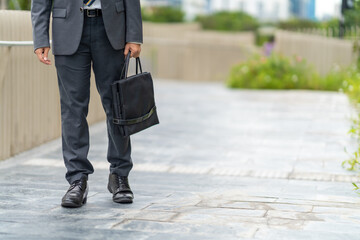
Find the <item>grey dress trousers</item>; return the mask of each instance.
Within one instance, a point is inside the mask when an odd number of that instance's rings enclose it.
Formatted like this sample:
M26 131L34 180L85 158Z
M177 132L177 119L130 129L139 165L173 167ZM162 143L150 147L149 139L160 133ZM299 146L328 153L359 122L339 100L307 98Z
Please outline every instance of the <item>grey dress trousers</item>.
M101 1L102 16L92 17L86 17L83 0L31 0L31 18L33 30L34 50L43 47L50 47L49 34L49 20L52 15L52 53L54 54L60 94L62 130L62 148L65 165L67 169L65 177L70 184L79 179L84 175L88 175L94 172L93 167L88 158L89 144L89 133L87 120L90 86L90 73L92 64L95 76L97 89L101 97L102 104L106 114L108 142L107 160L110 164L110 173L115 173L121 176L127 176L132 168L130 137L124 138L113 134L112 115L112 104L111 83L119 79L124 62L124 47L127 42L142 43L143 38L140 0L109 0Z
M62 137L62 148L65 165L67 169L66 178L69 184L81 178L82 175L87 175L93 173L94 169L87 157L89 149L89 132L86 117L88 113L88 106L90 95L90 84L91 62L93 67L97 89L101 97L102 104L106 114L107 132L109 140L107 158L110 164L110 172L115 173L121 176L127 176L132 168L131 149L130 137L124 138L118 135L113 135L112 112L112 95L110 86L112 82L119 79L124 62L124 49L116 50L113 49L107 37L104 26L102 17L85 17L84 22L81 40L77 51L72 55L55 55L55 65L57 70L61 107Z

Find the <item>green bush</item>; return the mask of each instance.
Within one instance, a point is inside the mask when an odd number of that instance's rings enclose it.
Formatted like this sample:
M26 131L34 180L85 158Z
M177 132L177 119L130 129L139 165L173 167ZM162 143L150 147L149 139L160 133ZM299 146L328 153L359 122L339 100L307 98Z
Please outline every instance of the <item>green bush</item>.
M246 62L235 65L231 70L227 84L232 88L246 88L269 89L310 89L319 90L342 91L349 95L350 98L355 102L360 103L360 75L359 68L355 66L343 69L339 67L335 67L331 72L324 76L320 76L311 65L307 64L305 60L295 56L291 58L288 58L281 55L273 54L268 58L261 56L255 56Z
M345 14L345 25L349 27L350 26L359 26L360 24L360 9L355 9L353 10L348 10Z
M354 104L360 103L360 73L359 68L355 65L348 68L335 70L328 74L327 77L333 79L331 80L337 79L337 81L341 83L340 90L347 94L352 102L356 103Z
M346 10L344 14L345 20L345 25L349 27L350 26L359 26L360 24L360 2L359 0L355 0L354 9L348 10Z
M347 69L341 69L340 67L336 66L335 66L331 72L330 72L325 76L320 79L320 81L323 83L320 85L324 86L324 89L335 91L339 91L337 90L343 91L343 88L346 83L346 75L347 75L349 70Z
M280 55L272 54L270 57L266 58L262 56L256 56L246 62L238 64L232 68L227 84L232 88L244 88L267 89L323 89L323 84L319 76L313 68L306 63L306 61L298 57L295 57L290 59Z
M261 47L267 42L269 42L271 38L275 38L274 37L273 35L263 35L257 32L255 35L255 45Z
M284 21L279 22L277 25L278 28L286 30L290 30L294 31L301 30L307 29L305 30L313 29L324 30L327 34L331 34L332 32L332 37L338 37L339 25L339 19L335 18L333 18L326 21L323 21L319 22L310 20L300 19L292 19ZM333 30L331 31L327 31L331 29Z
M31 0L9 0L7 1L8 9L13 10L30 10L31 6Z
M289 19L291 20L281 21L278 23L278 27L281 29L289 30L300 29L319 28L321 25L320 23L315 21L303 19Z
M168 22L172 23L177 22L183 22L185 14L184 13L180 8L167 7L163 6L164 7L154 7L142 8L142 18L144 21L159 22L163 23Z
M334 28L339 28L339 19L335 18L332 18L332 19L325 21L321 22L320 25L321 27L325 29L329 28L336 29Z
M222 12L217 12L213 14L204 16L197 16L195 20L199 22L203 29L213 30L228 31L253 31L257 29L259 25L258 21L255 18L248 14L243 12L234 12L220 11Z
M343 82L341 90L346 93L357 108L359 109L360 103L360 70L359 66L354 66L349 68L348 68L338 72L337 74L342 76ZM360 173L360 114L358 114L357 118L353 119L353 123L349 133L357 139L358 143L358 149L352 153L348 153L350 159L343 161L342 166L348 170L352 171L356 171ZM360 190L359 186L353 182L354 188L360 195Z

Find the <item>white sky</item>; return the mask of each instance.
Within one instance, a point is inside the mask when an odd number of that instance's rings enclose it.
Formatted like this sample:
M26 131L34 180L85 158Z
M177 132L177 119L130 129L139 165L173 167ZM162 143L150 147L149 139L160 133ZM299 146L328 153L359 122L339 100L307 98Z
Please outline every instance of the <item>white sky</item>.
M335 13L335 8L337 4L341 4L342 0L316 0L316 17L319 19L327 15L336 16Z

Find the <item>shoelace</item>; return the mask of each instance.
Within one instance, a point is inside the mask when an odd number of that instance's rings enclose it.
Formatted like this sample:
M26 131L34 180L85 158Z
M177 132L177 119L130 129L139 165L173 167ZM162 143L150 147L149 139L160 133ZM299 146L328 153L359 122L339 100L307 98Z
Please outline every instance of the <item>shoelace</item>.
M77 180L71 184L69 190L68 191L72 190L73 189L77 186L79 186L82 190L81 185L81 181L79 180Z
M126 193L128 191L129 192L131 191L130 188L129 184L126 178L127 177L117 176L118 177L119 189L127 189L129 190L125 190ZM123 192L124 192L124 191L120 191Z

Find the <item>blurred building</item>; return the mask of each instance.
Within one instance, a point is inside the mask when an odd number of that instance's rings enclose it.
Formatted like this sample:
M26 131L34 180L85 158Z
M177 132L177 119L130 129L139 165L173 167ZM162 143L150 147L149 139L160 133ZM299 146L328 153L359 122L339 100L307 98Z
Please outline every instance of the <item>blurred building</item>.
M186 14L187 21L193 19L196 15L212 13L218 11L243 11L248 13L262 21L273 21L284 20L293 17L315 20L315 0L141 0L144 7L145 6L168 6L181 7Z
M331 14L328 15L330 16L323 16L323 19L327 19L336 18L340 19L342 14L341 13L341 4L340 2L336 4L335 5L333 11L333 13Z
M191 20L198 15L205 14L211 12L211 1L213 0L141 0L142 7L143 6L149 7L154 6L165 6L180 7L185 12L187 20Z
M183 1L182 7L186 15L185 15L187 20L191 20L195 18L198 15L202 15L213 12L212 11L211 6L211 1L213 0L183 0L182 3Z
M246 0L210 0L210 6L211 12L219 11L223 10L232 11L243 11L248 13L262 21L274 21L281 20L289 18L289 0Z
M293 17L305 19L314 20L316 19L315 12L315 4L316 4L315 0L290 0L290 8L291 16Z
M143 6L169 6L178 7L182 7L182 4L183 0L141 0L142 7Z

